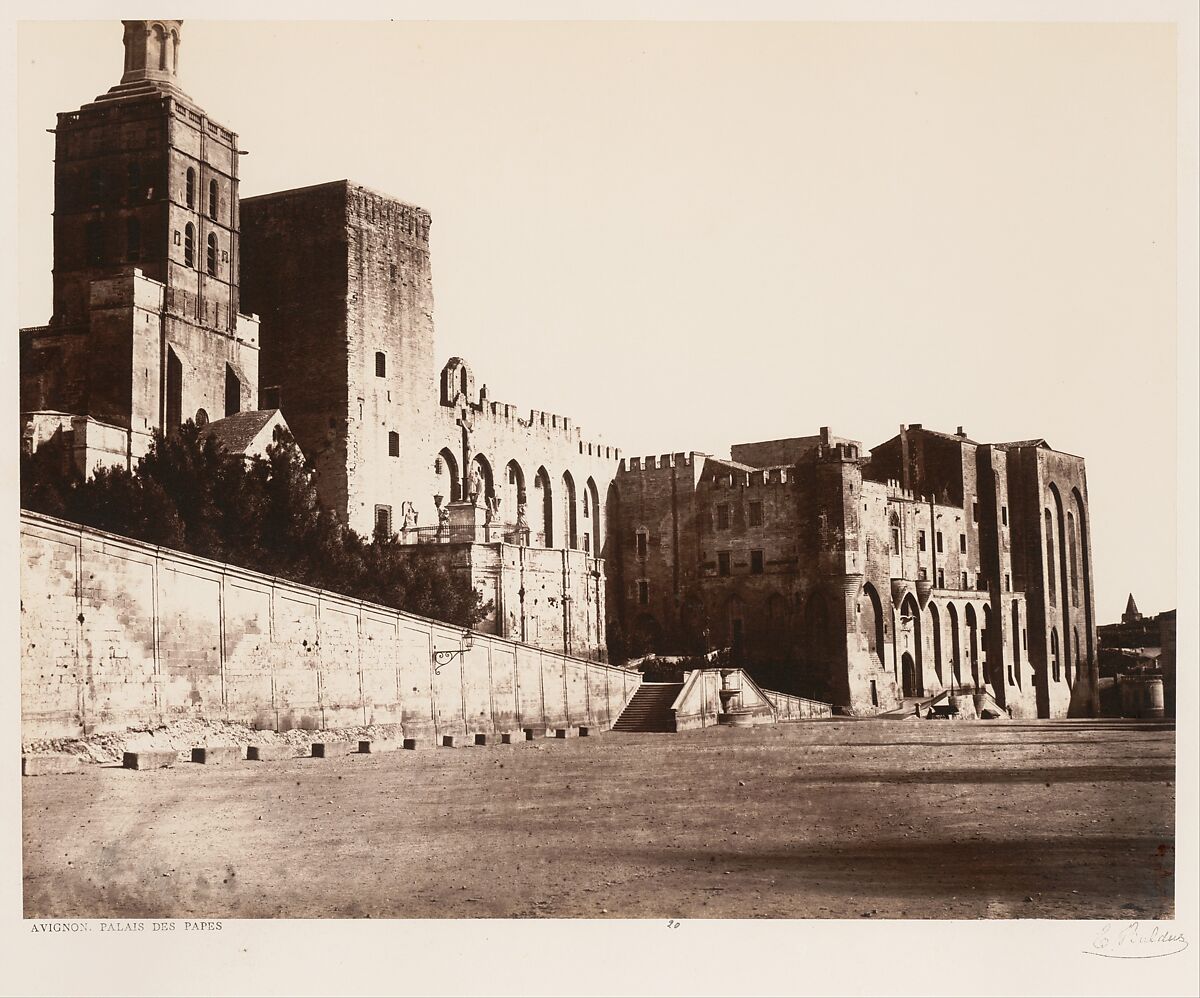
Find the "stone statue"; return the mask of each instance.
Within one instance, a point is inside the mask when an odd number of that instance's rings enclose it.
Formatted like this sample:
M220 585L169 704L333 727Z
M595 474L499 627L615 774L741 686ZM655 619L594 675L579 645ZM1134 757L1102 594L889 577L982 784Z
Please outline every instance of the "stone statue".
M477 503L480 494L483 490L483 482L478 465L473 465L471 472L468 487L468 494L469 500L473 503Z
M403 529L408 530L417 527L418 515L413 503L410 500L402 502L402 517Z
M486 516L486 523L490 523L498 519L499 509L501 501L499 497L491 496L493 497L486 497L485 501L487 509Z
M517 507L516 520L516 527L520 530L529 530L529 525L526 516L526 503L520 502Z
M442 504L438 509L438 528L439 532L448 529L450 520L450 514L448 506Z

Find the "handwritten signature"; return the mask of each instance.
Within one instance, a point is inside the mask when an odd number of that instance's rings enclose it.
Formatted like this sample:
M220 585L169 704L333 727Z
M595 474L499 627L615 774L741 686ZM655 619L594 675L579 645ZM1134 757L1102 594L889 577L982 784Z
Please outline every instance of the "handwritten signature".
M1144 925L1136 921L1118 923L1103 923L1093 940L1090 949L1083 949L1084 954L1116 959L1149 959L1171 956L1182 952L1188 948L1188 941L1184 935L1156 924Z

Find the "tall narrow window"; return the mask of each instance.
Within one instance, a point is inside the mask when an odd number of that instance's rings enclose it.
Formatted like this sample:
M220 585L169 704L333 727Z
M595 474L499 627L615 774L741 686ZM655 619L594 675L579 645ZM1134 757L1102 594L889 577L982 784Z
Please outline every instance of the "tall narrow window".
M192 224L188 223L185 227L184 242L184 263L186 267L192 268L195 264L195 231Z
M942 532L936 532L936 553L943 553L943 537Z
M216 220L218 209L218 184L216 179L211 179L209 187L208 214L210 219Z
M392 534L392 507L389 505L375 505L375 536L378 538L389 538Z
M218 247L216 233L210 233L207 238L206 269L209 276L216 277L218 272Z
M716 509L717 515L717 525L718 529L728 529L730 525L730 507L726 504L719 504Z
M142 186L141 173L141 168L139 162L130 162L127 167L127 193L130 200L134 201L140 198Z
M398 432L392 431L388 433L388 446L389 456L394 457L398 457L400 453L400 440Z
M1044 512L1046 559L1046 570L1049 600L1051 606L1056 605L1056 581L1055 574L1052 517L1051 511L1047 508Z
M1067 517L1070 573L1071 596L1072 606L1079 607L1079 595L1076 527L1073 513L1068 512Z
M1001 517L1003 526L1008 526L1008 515L1007 506L1003 505L1001 508Z
M750 562L751 574L764 574L764 552L761 550L752 550L750 554Z
M978 523L978 518L979 506L977 501L972 501L972 522Z
M235 373L231 365L227 364L226 369L225 402L225 415L229 416L241 411L241 381Z
M937 586L940 590L945 588L945 576L943 568L937 568Z
M93 168L90 174L90 187L91 201L95 203L103 202L106 191L106 185L104 172L99 168Z
M141 257L141 228L139 219L135 217L127 218L126 229L126 260L132 262L138 262Z
M749 503L748 513L750 526L760 526L764 523L763 516L763 504L757 500Z
M637 582L638 601L639 605L648 605L649 599L649 589L648 580L642 579Z
M960 586L961 590L966 591L968 588L968 573L965 571L961 571L961 584Z
M960 553L967 553L967 537L965 533L960 534Z
M718 575L722 577L727 577L731 575L731 552L718 552Z
M187 169L185 181L185 196L186 206L190 209L194 209L195 205L195 171L191 168Z
M922 552L927 550L926 530L918 530L918 550Z
M375 373L377 377L386 377L386 358L384 352L376 352L375 357Z
M636 535L636 550L638 557L643 558L647 557L648 551L648 535L647 531L643 529L638 531Z
M900 522L898 516L893 514L890 519L891 548L892 554L899 554L901 550L901 539Z

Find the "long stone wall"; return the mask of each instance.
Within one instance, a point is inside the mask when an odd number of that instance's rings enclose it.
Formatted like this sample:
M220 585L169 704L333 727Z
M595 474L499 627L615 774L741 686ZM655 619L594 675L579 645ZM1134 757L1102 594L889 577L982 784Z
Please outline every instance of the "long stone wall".
M23 511L21 515L21 662L23 738L70 737L98 731L147 726L182 717L236 720L264 729L319 728L368 724L400 724L406 737L428 738L531 727L610 726L641 681L637 672L541 650L490 635L474 634L473 648L439 667L432 653L460 648L461 629L387 608Z

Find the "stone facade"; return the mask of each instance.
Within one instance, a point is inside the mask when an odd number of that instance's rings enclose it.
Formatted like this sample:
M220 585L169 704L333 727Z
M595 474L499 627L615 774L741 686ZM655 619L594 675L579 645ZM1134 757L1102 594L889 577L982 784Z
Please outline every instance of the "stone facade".
M616 482L620 563L609 571L621 584L618 612L632 640L677 653L729 646L735 656L757 656L794 664L794 690L865 713L894 708L905 697L929 696L950 688L987 691L1016 717L1095 713L1097 681L1090 539L1083 460L1036 441L987 445L913 425L867 454L857 442L829 434L733 446L731 461L696 453L623 461Z
M125 23L125 63L122 82L79 110L60 114L56 126L53 313L48 326L21 330L21 408L26 439L38 438L38 430L25 430L35 414L51 411L85 417L124 430L125 447L92 449L77 436L72 446L86 450L79 464L90 469L101 463L129 463L144 453L155 430L169 430L189 418L218 418L258 406L258 321L238 312L239 219L237 135L213 121L181 90L175 77L181 21L130 21Z

